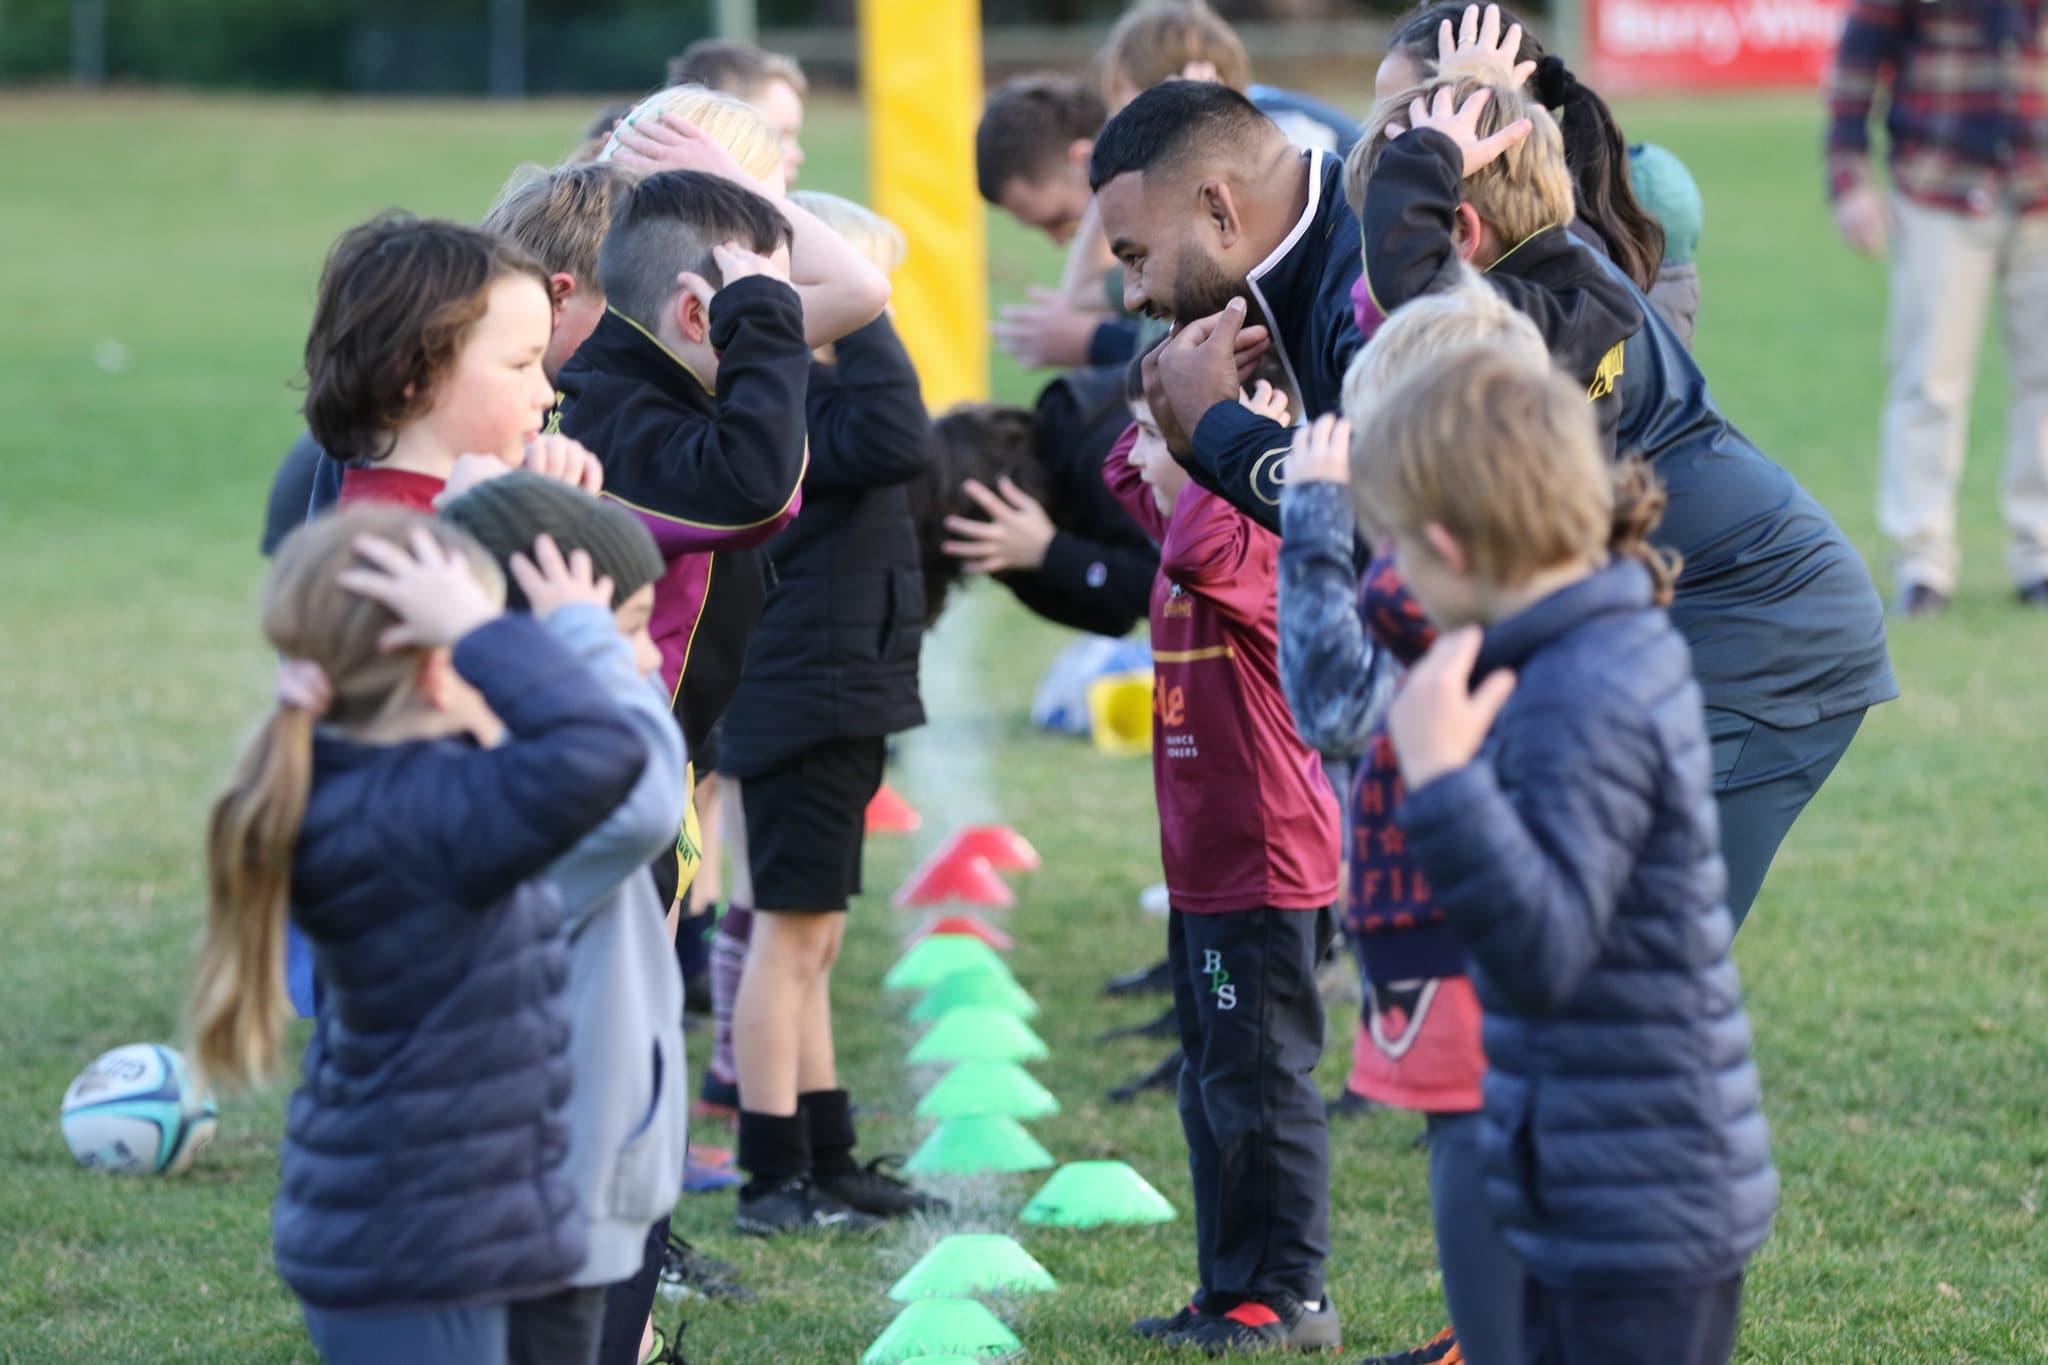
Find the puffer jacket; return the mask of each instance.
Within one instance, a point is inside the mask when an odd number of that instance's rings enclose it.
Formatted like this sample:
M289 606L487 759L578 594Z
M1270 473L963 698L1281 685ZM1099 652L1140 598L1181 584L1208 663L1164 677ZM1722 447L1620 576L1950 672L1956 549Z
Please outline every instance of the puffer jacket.
M426 1309L528 1297L564 1286L585 1258L584 1224L564 1165L571 1069L563 989L569 972L562 899L542 874L626 798L646 764L645 744L580 662L528 617L508 615L475 630L456 645L452 662L506 726L505 741L489 750L455 737L378 746L316 731L312 786L291 869L292 917L312 942L322 993L299 1087L288 1107L273 1231L275 1259L282 1278L303 1301L329 1311Z
M1701 697L1683 640L1651 598L1642 566L1622 561L1488 628L1475 674L1514 668L1519 682L1476 760L1409 793L1399 816L1409 847L1470 956L1484 1016L1486 1157L1489 1202L1530 1275L1559 1288L1703 1284L1736 1275L1769 1233L1778 1187L1735 965Z
M810 461L803 480L804 512L765 546L770 583L723 721L719 770L745 779L769 771L823 740L885 736L923 724L918 665L925 612L924 584L906 484L930 468L933 442L918 376L888 317L880 318L834 343L834 364L813 364L805 392Z

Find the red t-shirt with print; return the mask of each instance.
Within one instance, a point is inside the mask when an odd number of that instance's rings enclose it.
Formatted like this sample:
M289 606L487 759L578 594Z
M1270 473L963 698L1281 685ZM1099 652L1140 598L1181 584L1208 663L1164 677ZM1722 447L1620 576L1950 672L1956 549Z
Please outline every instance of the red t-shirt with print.
M1338 893L1340 842L1338 805L1318 757L1298 736L1278 675L1277 591L1279 538L1211 492L1190 484L1166 516L1126 458L1138 435L1134 425L1111 450L1103 475L1111 491L1162 549L1150 607L1155 686L1153 755L1164 867L1171 905L1185 913L1215 913L1262 908L1313 910L1331 905Z

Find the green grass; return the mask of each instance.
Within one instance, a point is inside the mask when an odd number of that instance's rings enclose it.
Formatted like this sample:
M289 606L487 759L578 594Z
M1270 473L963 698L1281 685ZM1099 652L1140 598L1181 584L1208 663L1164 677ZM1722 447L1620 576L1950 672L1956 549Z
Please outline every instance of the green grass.
M188 1179L122 1182L79 1171L60 1142L55 1106L70 1075L104 1047L171 1034L198 916L200 813L270 682L251 611L261 570L253 547L269 471L297 427L290 384L323 248L341 228L386 205L474 218L515 161L553 158L581 126L583 105L289 103L168 98L2 100L0 407L0 925L0 1362L304 1361L311 1356L267 1252L282 1092L228 1103L218 1142ZM1786 1194L1775 1236L1752 1268L1741 1354L1747 1362L2013 1362L2048 1358L2048 1238L2039 1215L2048 1150L2048 1012L2041 678L2048 624L2009 605L1995 504L2003 381L1987 374L1962 508L1969 567L1954 611L1893 638L1906 698L1874 715L1841 771L1795 832L1740 943ZM1067 1107L1034 1130L1061 1158L1127 1158L1186 1208L1180 1137L1164 1100L1111 1108L1102 1090L1155 1058L1149 1044L1097 1045L1096 1033L1151 1008L1099 1001L1100 978L1155 954L1161 930L1130 907L1158 866L1146 767L1031 733L1023 718L1030 688L1061 637L985 591L949 618L927 655L934 723L907 744L901 782L935 824L982 812L1016 823L1047 855L1010 917L1018 975L1043 1002L1054 1059L1038 1069ZM1708 202L1700 355L1729 411L1822 498L1869 553L1885 279L1834 245L1822 209L1813 100L1646 104L1626 111L1631 133L1668 143L1695 168ZM869 1247L743 1244L727 1233L728 1201L706 1198L680 1210L685 1233L741 1263L759 1304L692 1311L695 1361L848 1361L890 1320L884 1289L922 1248L909 1230ZM1332 1285L1358 1348L1412 1344L1442 1324L1415 1119L1389 1115L1335 1131ZM1150 1230L1025 1236L1063 1292L1003 1309L1039 1362L1146 1359L1121 1333L1129 1317L1171 1305L1190 1282L1190 1223ZM902 1005L875 989L906 925L883 901L927 837L875 844L839 978L841 1055L874 1151L915 1143ZM845 106L815 115L807 183L859 192L858 121ZM1047 249L999 227L992 249L999 295L1052 271ZM1007 1229L1029 1181L966 1191L972 1226ZM1340 1017L1325 1080L1335 1086L1347 1049ZM1025 377L1000 371L1002 393L1028 394Z

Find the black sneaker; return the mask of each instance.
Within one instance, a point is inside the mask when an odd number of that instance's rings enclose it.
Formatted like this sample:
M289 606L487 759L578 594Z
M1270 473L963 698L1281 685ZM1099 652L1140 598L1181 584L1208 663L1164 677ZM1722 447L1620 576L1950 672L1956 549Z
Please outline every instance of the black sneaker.
M1109 1042L1125 1038L1157 1038L1164 1039L1178 1037L1180 1032L1177 1011L1170 1006L1161 1014L1148 1022L1110 1029L1099 1036L1098 1042Z
M2016 597L2021 605L2030 607L2048 609L2048 579L2041 579L2016 588Z
M1151 1070L1109 1091L1109 1097L1113 1102L1126 1103L1151 1090L1175 1090L1178 1086L1184 1058L1183 1050L1176 1048Z
M686 978L684 984L684 1010L686 1015L710 1018L713 1010L712 986L710 973L707 968Z
M1411 1350L1375 1356L1362 1361L1360 1365L1463 1365L1464 1358L1457 1344L1454 1331L1448 1327L1427 1343Z
M1190 1302L1170 1316L1141 1318L1133 1323L1131 1329L1134 1334L1145 1339L1159 1340L1185 1331L1192 1326L1200 1314L1198 1309Z
M857 1212L878 1218L889 1219L918 1215L945 1216L953 1211L948 1201L920 1190L889 1172L902 1164L902 1156L890 1154L875 1158L864 1167L833 1173L815 1173L812 1178L819 1190Z
M882 1228L882 1220L848 1207L845 1203L820 1189L805 1177L793 1177L750 1198L743 1189L737 1201L734 1219L735 1230L746 1235L768 1237L791 1233L816 1231L846 1234L869 1234Z
M700 1253L682 1237L671 1234L664 1252L663 1265L659 1273L658 1292L671 1297L692 1293L730 1302L750 1302L755 1295L738 1280L738 1270L729 1262Z
M1326 1103L1326 1113L1329 1119L1359 1118L1379 1112L1384 1106L1379 1102L1347 1089Z
M1213 1357L1233 1353L1283 1349L1310 1352L1338 1349L1342 1344L1341 1320L1327 1295L1314 1311L1295 1300L1281 1297L1270 1302L1248 1298L1221 1315L1201 1313L1188 1328L1164 1339L1167 1345L1199 1351Z
M1173 988L1171 966L1168 960L1163 959L1156 963L1112 978L1103 987L1104 996L1117 997L1150 994L1171 994Z

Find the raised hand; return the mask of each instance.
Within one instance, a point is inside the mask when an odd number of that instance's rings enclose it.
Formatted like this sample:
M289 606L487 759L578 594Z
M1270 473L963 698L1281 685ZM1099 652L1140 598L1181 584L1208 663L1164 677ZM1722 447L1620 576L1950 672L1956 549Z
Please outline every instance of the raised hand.
M1881 259L1886 253L1891 227L1891 215L1883 199L1872 185L1862 183L1851 187L1838 196L1833 206L1833 215L1838 231L1851 248L1864 255Z
M1517 61L1524 32L1518 22L1501 34L1501 14L1498 5L1488 4L1482 12L1477 3L1466 7L1458 30L1454 35L1452 21L1445 19L1439 29L1437 75L1453 77L1471 75L1518 90L1537 67L1534 61Z
M478 485L509 473L515 466L498 455L463 454L455 460L442 490L433 500L433 506L439 508L458 498Z
M450 646L479 626L502 615L502 607L480 583L464 555L443 545L425 528L415 528L409 538L409 550L377 536L366 535L356 538L353 548L366 565L350 568L336 576L340 588L381 603L398 617L398 622L384 631L379 642L383 652Z
M579 488L594 495L603 490L603 467L598 457L573 438L558 434L543 434L526 443L522 468L547 478Z
M1284 427L1290 425L1290 408L1286 393L1276 388L1268 381L1260 379L1249 393L1240 390L1239 402L1247 409L1279 424Z
M535 618L544 619L564 607L577 604L593 604L610 611L615 587L610 577L595 576L589 552L578 548L565 558L552 537L544 533L535 542L533 557L516 552L509 561L510 571L524 593Z
M1270 342L1263 326L1246 326L1247 304L1242 297L1234 298L1218 313L1187 323L1147 356L1143 366L1148 402L1155 422L1171 450L1186 453L1194 427L1214 403L1238 401L1241 383L1250 376Z
M1403 136L1408 129L1432 128L1445 134L1458 144L1463 154L1463 175L1468 177L1526 139L1534 129L1532 121L1525 117L1484 138L1477 131L1479 116L1492 96L1492 89L1482 88L1473 92L1462 105L1457 105L1453 89L1447 86L1437 89L1432 100L1418 95L1410 104L1408 126L1392 121L1385 128L1389 140Z
M1350 480L1350 423L1339 414L1327 414L1295 431L1293 447L1286 464L1286 484L1291 485L1307 482L1325 482L1348 484Z
M725 146L691 122L670 111L663 111L655 118L620 127L614 132L618 146L611 160L625 168L648 174L664 171L694 171L718 176L778 197L782 188L748 175Z
M730 285L739 279L755 276L764 276L788 283L790 277L788 268L770 257L759 254L735 241L729 241L713 247L713 258L726 285Z
M1089 344L1105 314L1079 309L1056 290L1031 285L1026 303L1006 305L991 329L999 348L1026 367L1075 366L1086 363Z
M987 521L955 515L946 517L946 529L956 538L942 542L941 551L961 561L969 572L994 573L1016 570L1031 571L1041 568L1056 529L1043 505L1005 476L994 491L974 478L964 482L961 489L989 516Z
M1478 753L1494 721L1516 687L1515 675L1503 669L1490 674L1474 691L1469 684L1483 638L1477 626L1467 626L1439 637L1429 651L1411 668L1388 713L1388 727L1406 786L1412 792L1470 762Z

